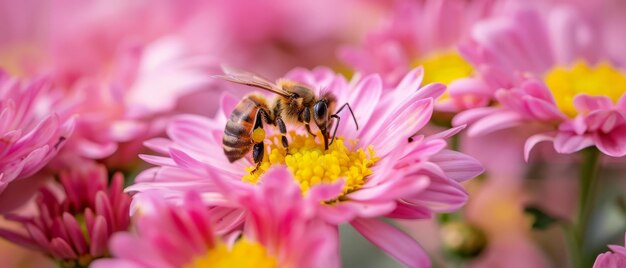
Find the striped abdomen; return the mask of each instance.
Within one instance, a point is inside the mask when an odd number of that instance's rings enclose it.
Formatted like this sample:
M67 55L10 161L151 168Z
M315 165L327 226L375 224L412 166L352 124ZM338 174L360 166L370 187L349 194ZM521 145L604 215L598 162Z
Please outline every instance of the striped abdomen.
M224 131L223 144L224 152L230 162L233 162L245 156L251 149L254 143L251 138L251 134L257 115L261 116L258 110L262 110L269 114L269 110L264 97L263 96L251 94L244 97L237 105L231 114Z

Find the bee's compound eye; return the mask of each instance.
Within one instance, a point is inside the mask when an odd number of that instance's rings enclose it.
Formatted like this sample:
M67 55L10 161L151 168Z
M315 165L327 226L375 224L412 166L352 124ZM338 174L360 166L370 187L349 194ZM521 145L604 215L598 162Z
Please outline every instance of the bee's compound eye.
M327 104L321 100L314 105L314 113L316 118L321 119L326 117L327 113Z

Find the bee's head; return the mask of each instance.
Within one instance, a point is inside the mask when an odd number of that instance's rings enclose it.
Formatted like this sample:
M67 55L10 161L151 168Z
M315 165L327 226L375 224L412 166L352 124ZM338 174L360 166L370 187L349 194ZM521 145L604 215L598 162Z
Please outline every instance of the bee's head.
M320 130L326 129L328 124L329 118L330 113L327 101L323 99L315 102L313 108L313 117L314 121Z
M322 133L324 138L325 148L328 149L328 126L330 122L330 113L329 104L326 99L320 99L314 103L313 108L313 119L315 123Z

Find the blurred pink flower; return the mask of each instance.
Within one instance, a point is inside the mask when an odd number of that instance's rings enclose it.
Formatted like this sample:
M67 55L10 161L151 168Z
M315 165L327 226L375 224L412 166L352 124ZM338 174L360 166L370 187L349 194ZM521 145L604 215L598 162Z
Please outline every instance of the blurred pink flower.
M481 184L477 190L471 192L473 197L466 208L467 220L485 232L488 240L487 247L481 255L470 263L470 267L549 267L548 257L541 251L540 247L531 237L531 217L524 213L524 206L529 200L527 194L521 191L519 186L514 183L517 179L511 178L490 178L485 183ZM475 185L467 187L471 189L479 185Z
M599 254L592 268L613 268L626 267L626 247L622 246L614 245L609 245L608 247L614 252L607 252Z
M536 8L527 7L512 9L501 16L480 23L474 29L472 42L463 47L464 54L480 71L480 77L489 85L491 101L496 101L498 105L473 109L460 113L452 122L457 125L470 123L469 135L473 136L522 125L528 126L533 124L541 126L539 133L528 138L524 149L526 158L534 145L542 141L553 141L555 150L560 153L570 153L595 145L605 154L617 157L626 155L626 100L623 95L626 90L626 76L623 70L609 62L607 56L595 41L601 37L596 25L588 22L585 16L579 16L580 11L571 6L554 5L542 13Z
M425 83L437 82L447 84L450 95L440 99L437 106L438 110L452 111L486 104L484 94L475 94L480 90L484 90L485 85L479 80L471 78L474 71L471 65L464 60L457 51L457 45L468 38L472 26L479 21L491 15L498 5L498 1L487 0L473 1L456 1L452 0L434 1L427 0L419 1L401 1L395 1L395 7L386 22L378 28L368 33L362 45L358 47L345 47L340 52L340 57L359 72L366 74L377 73L381 75L386 86L393 88L409 70L416 66L422 65L425 70ZM465 94L469 87L474 95L470 96Z
M71 133L74 124L73 120L67 118L63 107L57 106L59 98L50 91L48 81L44 79L36 79L29 81L21 81L11 77L0 70L0 132L2 136L0 154L0 195L12 183L30 177L45 166L57 153Z
M209 85L209 75L212 66L216 66L210 59L199 57L189 57L188 52L180 40L171 38L157 41L145 47L135 47L124 52L117 60L110 78L103 81L86 77L65 91L69 98L80 104L77 108L78 117L75 136L69 141L67 151L71 157L77 155L92 159L101 159L109 157L118 151L115 157L121 162L134 159L141 148L133 145L158 134L163 130L163 122L175 108L179 97L204 89ZM128 150L119 146L133 148Z
M337 139L325 153L324 147L298 125L288 125L292 156L287 156L272 128L265 128L271 137L266 145L271 148L266 153L259 171L251 174L253 163L249 157L231 164L223 153L222 139L227 119L226 114L233 110L237 100L227 96L223 98L222 110L212 119L195 116L181 116L168 127L168 139L156 139L145 142L148 147L165 156L141 155L145 161L160 166L145 171L138 176L135 184L126 190L133 192L156 191L174 201L180 199L184 192L192 189L201 192L207 204L226 207L222 195L228 196L230 191L251 191L259 186L259 175L274 165L287 165L294 179L299 182L301 189L314 199L318 217L330 223L337 224L349 222L367 238L406 265L415 266L428 264L428 258L414 241L398 230L376 219L382 216L405 219L429 218L433 212L455 211L465 203L467 195L460 183L476 176L483 170L479 163L469 156L446 149L446 138L460 131L462 126L432 136L414 135L428 122L433 110L433 100L446 89L442 84L433 84L421 87L422 69L418 68L410 72L394 90L383 90L381 78L375 74L355 79L349 83L342 77L325 68L311 70L296 69L286 75L287 78L311 86L319 96L321 90L336 95L338 104L350 103L361 129L357 131L346 109L337 131ZM237 217L239 209L233 209L224 220L235 226L244 220ZM212 179L208 173L216 173ZM412 142L407 141L413 135Z
M224 216L214 209L210 211L201 200L201 196L193 192L185 194L184 200L180 206L168 204L159 193L149 192L143 195L135 203L137 219L137 233L123 233L115 236L110 246L115 259L98 261L93 267L123 266L128 267L205 267L212 265L230 265L226 267L339 267L338 242L337 230L312 218L311 202L303 199L299 188L285 169L274 169L265 175L264 183L252 191L229 196L235 204L248 211L246 223L242 233L239 231L220 237L214 233L215 218Z
M130 197L122 192L123 182L123 176L119 173L114 175L110 186L108 186L108 174L105 168L89 162L82 162L80 166L68 171L62 171L60 175L61 188L51 185L40 190L36 200L37 207L35 215L5 215L6 218L21 224L22 228L15 230L0 228L0 236L24 247L42 252L54 259L72 267L77 265L83 267L87 266L93 259L105 256L109 253L107 245L110 236L117 231L127 230L130 220L129 215Z

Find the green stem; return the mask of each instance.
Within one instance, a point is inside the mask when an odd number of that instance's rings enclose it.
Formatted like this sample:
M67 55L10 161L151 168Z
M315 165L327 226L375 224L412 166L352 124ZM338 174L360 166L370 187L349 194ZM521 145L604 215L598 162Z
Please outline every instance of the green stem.
M579 259L579 256L581 256L581 252L579 246L579 242L578 237L574 229L573 225L566 223L562 225L563 234L566 239L567 249L570 255L570 267L583 268L582 263Z
M576 238L574 241L576 242L575 246L578 254L572 254L572 260L576 262L572 263L577 267L589 267L587 266L589 260L585 253L586 237L587 227L589 220L590 211L594 202L595 184L596 186L597 180L596 176L598 169L600 152L594 147L582 150L582 162L580 171L579 186L579 203L576 223L574 222L573 231Z

